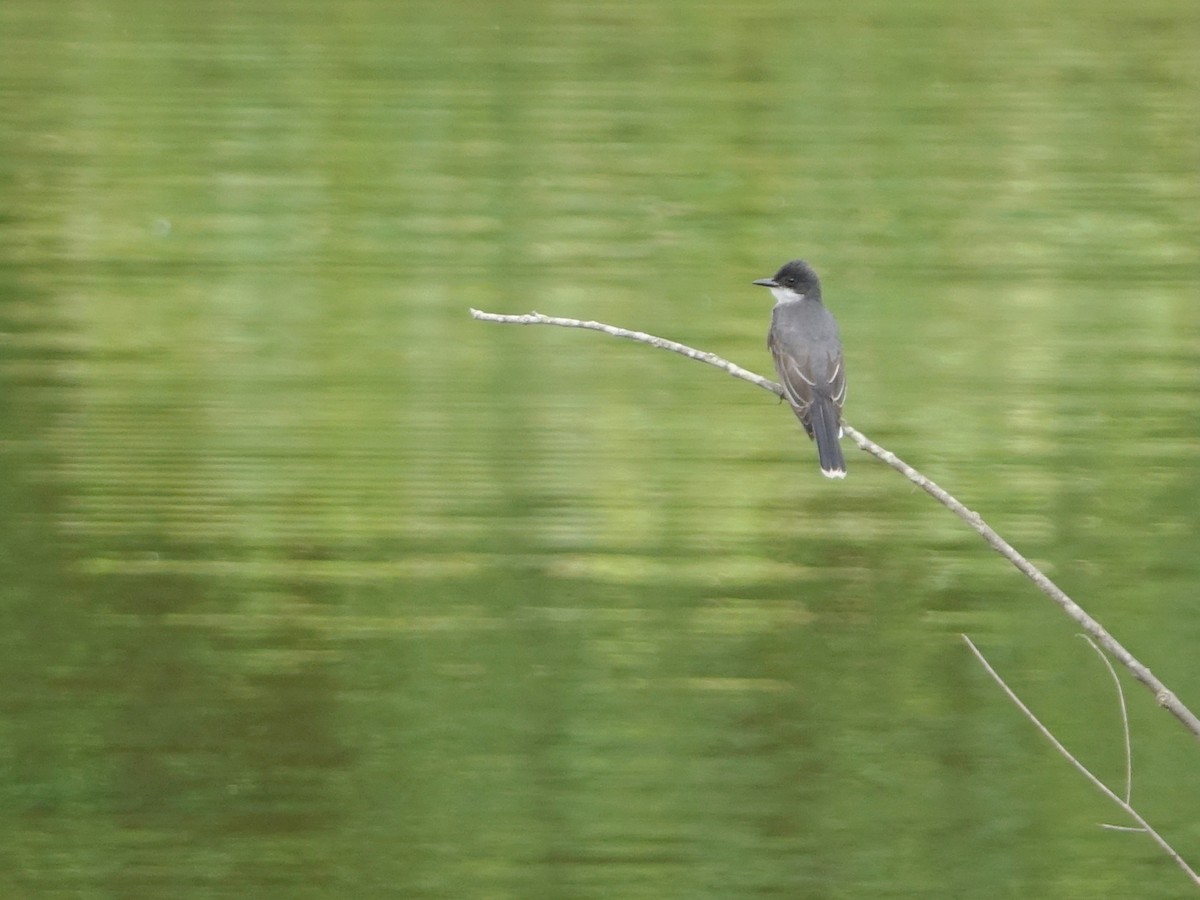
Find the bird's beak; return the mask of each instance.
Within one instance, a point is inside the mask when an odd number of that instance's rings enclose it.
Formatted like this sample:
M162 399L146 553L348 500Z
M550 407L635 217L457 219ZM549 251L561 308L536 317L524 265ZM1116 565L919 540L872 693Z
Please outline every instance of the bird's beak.
M779 287L778 282L771 278L762 279L756 280L751 284L771 288Z

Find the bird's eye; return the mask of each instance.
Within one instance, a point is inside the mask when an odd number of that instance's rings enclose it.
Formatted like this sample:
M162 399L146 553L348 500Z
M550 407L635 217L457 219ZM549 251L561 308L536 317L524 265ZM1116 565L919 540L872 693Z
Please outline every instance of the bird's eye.
M783 280L786 285L790 287L795 285L796 281L795 277L788 277Z

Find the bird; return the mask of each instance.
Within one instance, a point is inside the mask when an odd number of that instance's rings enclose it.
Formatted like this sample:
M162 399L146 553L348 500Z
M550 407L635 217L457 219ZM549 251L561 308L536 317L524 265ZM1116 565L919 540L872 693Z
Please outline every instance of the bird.
M768 288L776 300L767 342L787 400L809 437L815 440L821 472L828 478L845 478L846 468L839 441L842 435L841 414L846 395L846 378L843 352L837 322L822 302L820 282L816 273L806 261L797 259L785 263L772 277L756 280L752 284Z

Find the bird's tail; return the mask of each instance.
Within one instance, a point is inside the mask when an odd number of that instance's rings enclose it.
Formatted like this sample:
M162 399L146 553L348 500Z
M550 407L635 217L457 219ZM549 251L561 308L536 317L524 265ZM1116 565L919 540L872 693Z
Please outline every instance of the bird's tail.
M839 442L841 430L837 408L831 398L815 396L811 404L810 419L822 473L828 478L844 478L846 474L845 462Z

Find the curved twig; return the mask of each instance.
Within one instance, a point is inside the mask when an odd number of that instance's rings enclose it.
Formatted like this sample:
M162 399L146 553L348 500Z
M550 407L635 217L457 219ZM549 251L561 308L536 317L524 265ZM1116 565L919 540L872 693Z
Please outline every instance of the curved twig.
M1086 635L1076 635L1088 643L1089 647L1093 650L1107 669L1114 683L1121 718L1125 760L1125 787L1124 800L1128 803L1132 803L1132 792L1133 770L1131 732L1127 706L1123 689L1120 679L1111 662L1101 649Z
M990 527L978 513L969 509L952 495L899 458L850 426L843 423L844 432L857 446L897 471L949 509L976 531L987 544L1007 559L1053 601L1092 638L1131 672L1133 676L1153 693L1157 702L1171 713L1196 737L1200 740L1200 719L1136 658L1049 578ZM713 366L780 396L784 393L778 384L716 355L649 334L593 321L547 316L534 312L523 315L494 314L471 308L470 315L477 320L504 324L546 325L593 330L671 351Z
M1127 801L1116 794L1077 759L1046 727L1020 699L993 668L967 635L963 634L962 638L984 669L1022 713L1053 746L1065 758L1099 790L1118 806L1138 824L1140 830L1148 834L1176 863L1196 885L1200 887L1200 877L1174 849Z

